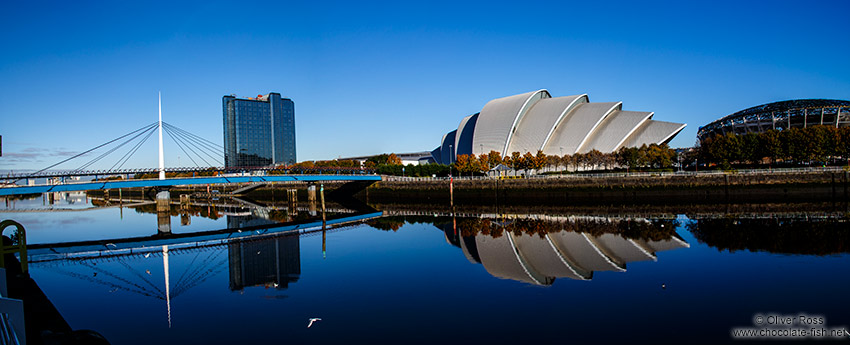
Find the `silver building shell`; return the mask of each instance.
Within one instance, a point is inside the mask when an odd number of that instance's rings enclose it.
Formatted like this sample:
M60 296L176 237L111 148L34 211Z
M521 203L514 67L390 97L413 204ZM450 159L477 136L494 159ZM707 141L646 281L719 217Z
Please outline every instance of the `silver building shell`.
M440 146L431 153L437 163L452 164L460 154L480 154L496 151L506 156L514 152L524 153L542 151L549 155L559 155L581 153L598 150L604 153L614 152L622 147L634 147L643 145L667 143L687 125L652 120L653 112L623 111L621 102L601 103L591 103L586 94L553 98L546 89L495 99L487 103L479 113L465 117L456 129L444 136Z

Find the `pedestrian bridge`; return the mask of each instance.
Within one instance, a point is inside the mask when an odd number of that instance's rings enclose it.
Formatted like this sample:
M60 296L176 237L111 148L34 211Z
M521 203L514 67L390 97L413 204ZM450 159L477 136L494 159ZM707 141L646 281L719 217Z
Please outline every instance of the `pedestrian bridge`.
M16 186L0 188L0 196L55 192L63 192L128 188L163 187L193 185L250 183L291 182L308 182L318 183L325 182L380 181L382 176L376 175L270 175L266 176L225 176L181 178L133 180L123 180L97 181L48 185L26 186Z

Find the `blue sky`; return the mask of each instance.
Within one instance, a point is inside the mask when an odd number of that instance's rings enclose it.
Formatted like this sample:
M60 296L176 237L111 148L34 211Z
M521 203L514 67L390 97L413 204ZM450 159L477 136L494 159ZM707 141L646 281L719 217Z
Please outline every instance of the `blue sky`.
M276 91L296 102L297 159L310 160L380 153L431 150L465 116L479 111L490 99L546 88L555 96L587 93L593 102L623 101L624 109L655 112L654 119L689 124L671 143L675 147L693 146L698 127L737 110L774 101L799 98L850 99L850 1L557 2L259 2L251 4L208 1L178 3L145 1L136 3L64 2L9 2L0 15L0 93L0 135L4 136L0 169L38 169L157 120L157 91L163 91L163 120L215 142L222 143L221 97L229 93L244 97ZM151 140L127 166L155 167L156 148ZM190 165L171 141L166 140L166 166Z

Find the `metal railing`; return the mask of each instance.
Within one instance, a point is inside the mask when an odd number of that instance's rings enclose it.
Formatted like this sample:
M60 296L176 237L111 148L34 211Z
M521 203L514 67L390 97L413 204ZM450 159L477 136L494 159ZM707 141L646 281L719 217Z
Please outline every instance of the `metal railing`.
M616 172L578 173L574 172L560 175L552 174L548 175L534 174L525 175L522 171L511 172L503 176L454 176L453 180L480 180L505 179L547 179L570 178L601 178L624 177L659 177L682 176L707 176L730 175L786 174L812 173L841 172L846 171L845 167L829 166L831 167L810 167L788 168L756 169L742 169L726 171L718 170L700 171L696 172L692 171L666 172ZM428 181L443 180L448 181L451 177L418 177L384 176L384 181L407 181L411 182L420 181Z

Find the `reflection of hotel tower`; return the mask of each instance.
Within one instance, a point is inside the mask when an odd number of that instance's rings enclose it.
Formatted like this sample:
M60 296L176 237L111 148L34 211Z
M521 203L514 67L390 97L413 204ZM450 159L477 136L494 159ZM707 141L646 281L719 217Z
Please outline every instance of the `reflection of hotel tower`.
M543 237L536 234L516 234L510 231L505 231L498 237L480 234L473 236L464 236L456 235L450 224L443 228L448 242L461 248L470 262L481 263L490 274L499 278L515 280L538 285L551 285L557 277L564 277L580 280L591 280L594 271L625 271L627 262L656 260L655 252L690 247L686 242L674 235L669 239L658 241L638 239L628 239L616 234L608 233L598 236L570 231L547 232Z
M228 247L230 278L230 291L242 290L246 287L258 286L273 287L280 289L286 289L289 283L294 283L299 279L301 271L300 262L300 237L296 234L260 240L236 240L229 242Z

